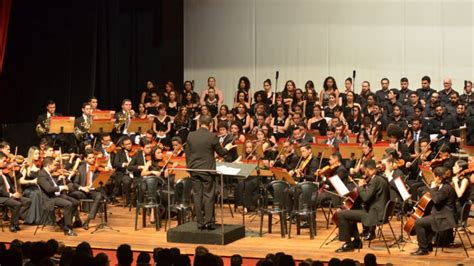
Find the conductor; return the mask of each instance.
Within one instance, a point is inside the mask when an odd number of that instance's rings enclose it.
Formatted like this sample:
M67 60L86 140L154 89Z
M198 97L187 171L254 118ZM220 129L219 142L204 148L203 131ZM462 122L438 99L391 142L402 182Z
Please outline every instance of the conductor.
M223 149L216 135L212 134L209 130L212 119L209 115L200 115L199 120L200 128L188 135L187 144L185 150L187 167L191 169L216 170L216 165L215 152L220 156L225 156L229 150L236 146L231 143L227 144ZM214 213L215 195L215 181L212 173L204 171L202 172L191 172L191 177L193 180L193 198L195 206L198 229L203 230L212 230L216 229Z

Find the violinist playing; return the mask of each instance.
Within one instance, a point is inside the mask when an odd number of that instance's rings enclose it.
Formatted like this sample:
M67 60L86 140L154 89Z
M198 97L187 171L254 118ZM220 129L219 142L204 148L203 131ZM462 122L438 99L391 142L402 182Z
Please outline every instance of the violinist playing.
M217 125L218 133L219 144L223 147L228 144L230 143L234 143L234 141L238 140L238 135L233 135L229 132L228 127L228 122L226 121L220 121ZM226 154L224 158L220 158L220 159L225 161L226 162L232 162L238 159L238 154L237 149L232 149Z
M415 223L415 230L417 237L418 245L418 249L410 254L412 255L427 255L433 248L432 242L435 231L440 233L444 231L450 230L456 226L455 214L456 208L456 201L457 197L454 188L449 184L450 170L445 167L436 167L433 172L435 177L434 180L430 186L429 191L431 194L433 205L431 212L431 214L417 219Z
M289 174L294 177L296 181L300 182L305 181L314 181L314 174L319 166L319 161L313 156L310 144L308 143L300 145L301 157L299 163L295 169L289 171Z
M92 150L85 150L85 163L82 163L78 168L78 173L73 178L73 182L70 188L69 195L79 200L82 199L92 199L93 201L90 207L89 213L86 219L81 226L86 230L90 229L89 228L89 224L90 220L95 219L100 203L104 197L105 191L98 189L93 188L92 184L99 174L96 168L96 156Z
M406 178L406 183L409 187L411 196L414 200L418 200L418 188L426 186L422 179L422 175L419 167L427 162L429 162L435 157L435 153L431 151L430 141L424 138L419 141L420 152L415 154L417 155L413 161L406 162L405 166L409 174L407 180Z
M344 165L341 162L341 154L337 152L332 154L329 158L329 165L317 170L315 173L317 180L320 185L320 193L317 194L316 201L316 206L325 205L332 201L333 206L339 206L341 203L341 199L337 194L335 189L328 180L328 178L337 175L348 189L351 190L354 188L354 183L350 181L348 172Z
M280 149L282 149L277 156L273 164L274 167L279 167L284 168L288 171L293 170L291 169L296 169L299 160L299 156L295 153L293 144L288 140L283 141L283 147Z
M389 198L389 186L387 181L382 177L377 174L376 162L373 160L368 160L364 162L365 178L359 180L357 191L362 202L362 209L356 210L352 209L348 210L342 210L338 212L337 219L339 227L339 240L345 242L342 247L336 250L337 253L352 251L355 249L362 248L362 243L360 239L357 224L358 222L362 222L363 226L370 227L376 226L377 222L383 219L384 208Z
M9 229L11 233L20 230L19 223L20 214L24 218L27 212L30 207L31 203L30 199L23 197L16 186L16 182L11 178L15 178L13 168L8 171L8 164L6 161L7 157L2 153L0 153L0 194L0 204L7 207L12 210L12 215Z
M457 160L452 169L454 175L452 179L452 185L456 193L457 198L456 205L456 210L457 218L459 219L463 205L470 199L471 191L469 176L474 172L474 168L469 166L467 162L463 160Z
M363 165L366 160L373 159L373 149L372 144L369 140L365 141L361 144L362 153L362 157L358 160L357 161L354 167L349 169L350 174L351 178L359 178L364 172Z
M162 183L164 184L160 191L160 196L162 204L166 207L168 203L167 200L168 199L167 194L168 188L166 179L170 178L169 182L171 186L170 190L174 190L174 174L171 174L170 169L176 166L167 158L163 152L163 149L158 146L152 148L151 156L149 155L145 158L146 162L141 172L141 177L154 176L163 179ZM154 224L155 220L154 209L152 208L150 216L150 223Z
M183 142L181 138L182 137L176 136L172 138L171 143L172 143L173 155L175 157L184 157L185 155L185 153L183 147Z

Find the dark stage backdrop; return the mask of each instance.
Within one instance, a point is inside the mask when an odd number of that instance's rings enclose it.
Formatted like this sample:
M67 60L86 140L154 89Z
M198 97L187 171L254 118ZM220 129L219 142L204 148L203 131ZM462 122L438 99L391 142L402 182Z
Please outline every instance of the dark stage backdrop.
M183 0L131 0L33 1L19 0L12 3L3 73L0 76L1 101L0 108L0 124L23 123L33 122L38 114L44 111L44 106L47 99L54 99L57 104L57 111L68 115L79 116L82 103L94 94L99 100L99 109L118 109L123 98L131 98L136 106L140 90L144 87L147 80L155 80L160 87L168 80L172 81L179 89L183 82Z

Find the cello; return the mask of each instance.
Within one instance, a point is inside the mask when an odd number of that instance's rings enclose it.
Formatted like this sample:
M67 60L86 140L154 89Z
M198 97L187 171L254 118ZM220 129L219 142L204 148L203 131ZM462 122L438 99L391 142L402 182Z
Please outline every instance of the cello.
M426 192L419 200L417 204L414 207L414 212L410 214L410 215L407 219L404 226L404 231L409 235L414 235L413 231L415 224L416 220L417 220L427 215L431 209L433 203L432 201L432 197L430 192Z

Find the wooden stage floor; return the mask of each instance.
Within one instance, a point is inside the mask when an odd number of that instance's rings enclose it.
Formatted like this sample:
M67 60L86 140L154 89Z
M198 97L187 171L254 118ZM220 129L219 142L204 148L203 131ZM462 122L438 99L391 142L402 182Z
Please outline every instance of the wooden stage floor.
M292 238L281 239L278 221L274 219L273 234L265 234L260 238L257 233L259 229L259 219L246 218L246 230L250 232L249 236L225 246L213 245L206 245L212 253L224 256L229 256L236 254L251 258L262 258L268 253L275 253L281 251L291 255L296 259L304 259L309 258L327 261L332 257L351 258L361 261L366 253L376 253L379 264L389 262L395 265L456 265L460 263L467 265L474 265L474 259L466 258L458 238L456 240L456 247L452 248L439 249L436 258L434 252L426 256L411 256L409 253L418 247L413 243L407 243L402 252L396 246L390 249L392 254L388 254L382 241L374 240L370 249L365 242L362 251L339 254L334 252L341 244L338 240L320 248L321 244L335 227L331 224L328 230L325 226L325 221L322 213L318 213L317 222L318 222L317 235L314 240L309 240L309 229L302 229L301 235L296 235L296 226L292 226ZM127 208L115 206L109 206L109 225L121 231L118 233L108 230L101 231L94 234L89 233L94 229L94 225L100 221L99 217L92 221L90 230L76 229L78 237L65 237L58 227L46 226L44 231L38 231L37 236L33 235L35 226L21 226L22 230L16 233L10 233L4 225L5 232L0 234L0 242L9 242L14 239L36 241L54 238L68 245L74 246L83 241L88 241L93 248L116 249L121 243L129 243L135 251L151 251L156 247L179 247L183 253L193 254L196 244L167 243L164 228L164 222L162 229L157 232L152 225L147 224L147 228L141 228L140 219L138 231L134 231L134 209L130 213ZM242 223L242 214L234 214L234 218L231 217L227 205L224 209L225 223ZM393 238L387 225L383 231L389 242L393 243ZM400 222L394 221L392 222L397 238L400 232ZM474 258L474 249L469 249L469 256ZM266 230L266 219L264 225L264 233ZM463 232L463 239L467 240ZM176 225L174 220L171 225Z

